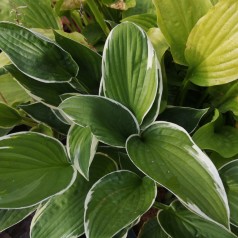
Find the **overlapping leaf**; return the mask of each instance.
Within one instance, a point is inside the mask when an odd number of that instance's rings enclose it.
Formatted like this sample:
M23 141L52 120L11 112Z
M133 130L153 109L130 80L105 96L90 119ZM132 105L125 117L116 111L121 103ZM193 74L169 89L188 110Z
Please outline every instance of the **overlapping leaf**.
M127 141L127 150L131 160L140 170L171 191L190 209L203 217L212 219L228 227L229 225L229 210L227 198L223 184L215 167L210 160L194 143L184 129L174 124L166 122L156 122L149 127L140 135L132 135Z
M95 96L88 96L77 96L71 97L62 102L60 107L63 111L72 121L81 126L89 126L92 132L97 138L99 140L110 145L124 147L127 138L131 135L138 132L138 125L134 117L129 110L120 104L112 100L103 97Z
M63 82L70 81L72 77L76 76L78 72L78 66L72 58L70 54L65 51L53 42L42 36L37 33L35 33L30 30L12 23L6 22L0 22L0 48L7 54L14 65L25 74L37 80L47 82Z
M155 99L159 82L157 64L157 60L155 52L151 43L143 30L134 24L127 22L119 25L112 30L106 42L103 55L102 75L104 94L108 97L113 99L125 105L136 117L140 125L143 119L151 107Z
M118 171L107 175L94 184L94 185L90 190L85 201L85 231L87 238L97 238L99 237L110 238L122 229L127 226L148 210L153 203L156 195L156 188L154 182L147 177L142 179L135 174L129 171Z
M238 18L238 2L235 0L220 0L198 23L193 29L188 39L185 54L189 67L188 79L194 83L201 86L210 86L224 84L236 80L238 77L237 66L238 68L238 54L237 50L238 44L237 40L238 34L237 24Z
M0 143L0 192L1 190L0 199L0 208L19 208L33 205L53 195L63 191L75 180L75 172L71 165L68 163L66 153L61 143L54 139L37 133L29 132L18 133L7 136L1 138Z

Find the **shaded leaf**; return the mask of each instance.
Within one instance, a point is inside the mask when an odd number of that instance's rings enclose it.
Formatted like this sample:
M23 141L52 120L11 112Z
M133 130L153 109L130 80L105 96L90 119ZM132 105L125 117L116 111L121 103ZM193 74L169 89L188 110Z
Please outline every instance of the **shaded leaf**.
M238 154L238 128L236 128L229 126L224 126L221 124L222 118L220 115L218 110L216 108L212 121L206 124L198 129L193 136L193 139L198 146L202 149L208 149L214 151L215 151L225 158L229 158Z
M194 237L205 238L209 237L210 238L233 238L237 237L228 230L220 225L202 218L202 217L198 216L185 208L182 204L175 200L168 209L160 211L158 215L158 219L160 223L163 228L171 237L176 238L182 238L180 237L189 238Z
M161 114L159 115L158 120L163 121L171 122L176 124L184 128L188 133L192 133L197 127L199 123L202 118L208 111L208 109L198 109L186 107L176 107L170 106Z
M237 50L238 44L237 40L238 34L237 22L238 20L238 2L235 0L220 0L198 23L193 29L188 39L185 54L185 56L189 66L188 79L195 84L202 86L210 86L224 84L236 80L238 77L237 69L238 63L238 54Z
M0 127L3 128L11 128L15 126L20 123L22 119L20 113L19 115L18 111L11 107L5 104L0 102Z
M38 210L33 219L31 226L31 237L33 238L52 237L50 238L69 237L76 237L84 233L84 204L86 196L89 190L95 181L100 178L104 175L117 169L114 162L107 157L96 153L95 159L91 165L90 174L90 182L86 181L80 174L74 183L71 188L61 195L54 196L48 203Z
M167 122L156 122L149 127L140 135L134 135L128 138L126 146L129 156L132 161L140 170L176 195L184 205L196 213L207 219L212 219L228 227L229 221L229 208L225 190L218 173L215 167L210 160L194 143L186 131L182 128L174 124Z
M238 160L234 160L234 161L228 163L221 168L219 172L227 193L229 205L231 212L231 216L230 218L232 223L238 227Z
M126 140L130 135L138 132L138 125L135 119L129 110L120 104L112 100L103 97L97 96L91 96L86 95L82 96L77 96L71 97L63 101L60 105L60 107L66 115L71 120L75 123L81 126L89 126L92 132L97 138L99 140L110 145L121 147L124 147Z
M153 0L156 8L158 25L165 37L170 46L172 55L175 62L183 65L187 65L186 58L185 60L184 52L189 34L197 22L202 16L206 14L210 7L212 6L210 0L179 0L175 1L171 0Z
M85 201L85 232L87 237L90 238L99 237L110 238L122 229L131 223L148 210L153 203L156 195L156 188L154 182L147 177L142 179L132 172L126 171L118 171L109 174L97 181L90 190Z
M69 131L67 138L67 148L69 156L75 167L78 171L80 173L87 179L88 179L89 175L89 169L90 165L92 162L95 155L98 143L97 139L96 138L92 133L90 128L88 127L82 127L77 125L73 125Z
M127 22L119 25L112 30L105 44L103 55L102 73L103 87L105 96L113 99L125 105L136 117L140 125L143 119L151 107L155 99L158 86L158 78L157 59L152 45L143 30L134 24Z
M47 82L63 82L70 81L72 77L76 76L78 72L78 67L77 65L69 54L53 42L42 36L30 30L12 23L6 22L0 22L0 47L8 56L14 65L21 71L25 74L37 80Z
M1 138L0 143L0 192L0 208L19 208L33 205L55 194L62 192L68 188L75 179L75 172L71 165L68 163L66 153L62 144L58 141L50 137L31 132L16 133Z

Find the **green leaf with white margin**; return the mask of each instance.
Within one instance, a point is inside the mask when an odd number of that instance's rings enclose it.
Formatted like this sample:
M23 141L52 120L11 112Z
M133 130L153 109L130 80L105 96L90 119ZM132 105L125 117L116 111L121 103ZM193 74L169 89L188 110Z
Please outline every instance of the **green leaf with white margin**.
M147 32L150 28L157 27L157 19L156 14L149 13L145 13L143 14L133 15L125 18L120 21L123 22L130 22L134 23L139 26L146 32Z
M84 202L86 197L89 190L96 181L106 174L116 170L117 167L113 160L106 156L100 154L96 154L95 159L92 164L90 170L90 178L89 182L84 179L80 174L77 178L73 185L64 193L62 195L58 195L54 197L47 203L39 209L37 211L32 221L31 228L31 238L35 238L50 237L50 238L69 237L67 238L77 237L84 233Z
M77 75L78 71L78 66L72 58L70 54L65 51L55 43L46 38L41 35L23 27L12 23L6 22L0 22L0 49L6 53L14 65L21 71L25 74L37 80L44 82L66 82L70 80Z
M229 205L231 213L231 217L230 218L232 223L238 227L238 160L234 160L234 161L228 163L222 167L219 171L220 175L225 187L227 193Z
M169 237L162 229L159 224L157 219L155 218L149 220L145 223L144 223L139 233L138 238L169 238Z
M11 2L15 9L12 9L18 12L18 21L25 26L29 28L33 28L52 29L60 29L61 27L60 19L56 14L51 6L52 2L51 0L42 0L35 4L35 2L31 0L11 0Z
M222 119L222 115L220 115L219 111L216 109L213 117L211 122L208 123L198 129L193 136L193 139L198 146L202 149L208 149L214 151L215 151L225 158L229 158L235 156L238 152L238 128L237 128L230 126L223 125Z
M94 135L92 133L90 128L88 127L83 127L76 125L72 125L68 133L67 140L67 150L70 158L75 167L81 175L82 174L88 181L89 177L89 169L90 165L92 162L97 149L98 141Z
M76 172L73 167L69 164L65 149L61 143L55 139L41 134L30 132L25 132L21 133L16 133L0 138L0 200L0 208L20 208L34 205L50 197L55 194L61 193L68 189L74 181L76 176Z
M204 115L208 112L208 108L206 109L198 109L187 107L182 107L170 106L166 108L166 109L163 113L159 115L158 120L161 121L165 121L174 123L184 128L189 134L193 132L197 127L200 121Z
M1 209L0 212L0 233L10 227L18 223L24 219L26 217L32 213L36 210L36 207L28 207L30 208L18 209L8 209L10 210L5 209Z
M188 79L198 86L210 86L224 84L236 80L238 77L237 66L238 68L238 54L237 50L238 44L237 40L238 34L237 24L238 18L238 4L237 0L220 0L198 23L191 32L188 39L186 47L185 56L189 66Z
M101 237L106 238L110 238L121 230L121 229L126 227L147 211L152 205L156 196L156 187L154 182L147 177L141 178L134 173L124 170L126 171L120 170L122 171L113 172L105 176L96 182L90 190L85 201L85 231L87 238L96 238Z
M102 78L104 95L117 101L126 106L136 117L140 125L143 119L151 107L155 99L158 86L158 70L156 54L151 43L143 30L139 27L132 23L126 22L115 27L111 32L105 44L103 55L102 70Z
M7 103L5 104L12 105L18 103L22 103L31 101L31 98L26 92L17 82L11 75L7 73L7 74L0 75L0 102Z
M160 224L163 228L171 237L176 238L189 238L194 237L205 238L209 237L210 238L236 238L236 236L229 230L219 224L207 220L195 214L187 209L178 201L174 201L168 208L164 210L160 210L158 214L158 219Z
M129 156L132 161L140 170L176 195L185 206L206 219L211 219L227 227L229 226L229 210L227 198L223 184L215 167L210 160L199 148L192 140L188 133L181 127L175 124L167 122L156 122L150 126L140 135L133 135L128 138L126 146Z
M170 46L172 55L175 62L184 65L188 65L184 55L184 52L189 34L197 22L201 17L205 15L212 6L210 0L176 0L178 1L170 0L153 0L157 13L157 19L159 27L161 30Z
M3 128L9 128L13 127L17 125L21 122L22 118L18 111L11 107L5 104L0 102L0 127Z
M74 96L67 99L62 102L59 107L64 112L67 117L75 123L81 126L90 126L92 133L96 136L98 140L110 145L121 147L125 147L126 140L129 136L133 134L138 133L139 129L138 123L135 118L129 110L125 107L119 103L110 99L98 96L84 95Z

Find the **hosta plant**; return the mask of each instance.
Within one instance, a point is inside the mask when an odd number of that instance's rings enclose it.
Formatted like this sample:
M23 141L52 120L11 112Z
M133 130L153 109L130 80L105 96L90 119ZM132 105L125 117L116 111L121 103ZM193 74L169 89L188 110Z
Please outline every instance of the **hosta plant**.
M35 238L49 237L54 238L72 237L107 238L138 237L142 238L167 237L179 238L183 237L236 238L238 233L238 139L237 121L238 117L238 41L238 0L177 0L156 0L150 1L136 0L58 1L42 0L38 3L28 0L13 0L9 2L5 0L1 6L0 39L0 154L0 231L4 231L31 214L30 237Z

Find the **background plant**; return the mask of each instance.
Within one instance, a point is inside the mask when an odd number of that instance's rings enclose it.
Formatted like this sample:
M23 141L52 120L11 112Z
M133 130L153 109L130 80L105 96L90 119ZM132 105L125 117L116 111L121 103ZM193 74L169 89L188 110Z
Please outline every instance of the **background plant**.
M108 0L62 1L43 0L36 4L29 0L4 0L1 4L0 47L3 51L0 55L0 206L0 232L14 225L34 212L30 230L30 237L78 237L82 236L99 238L116 237L171 237L236 237L238 224L237 189L238 180L237 171L238 138L237 125L238 108L237 59L237 38L238 4L236 0L198 0L175 1L166 0L142 1L138 0L112 1Z

